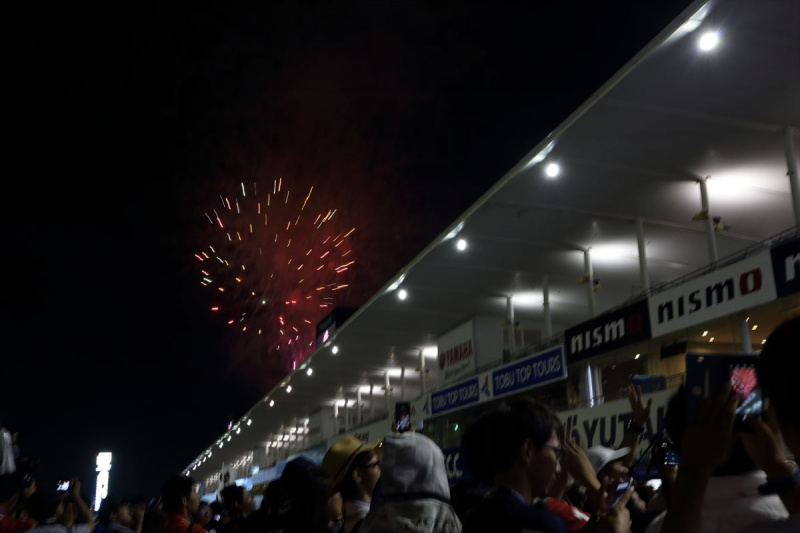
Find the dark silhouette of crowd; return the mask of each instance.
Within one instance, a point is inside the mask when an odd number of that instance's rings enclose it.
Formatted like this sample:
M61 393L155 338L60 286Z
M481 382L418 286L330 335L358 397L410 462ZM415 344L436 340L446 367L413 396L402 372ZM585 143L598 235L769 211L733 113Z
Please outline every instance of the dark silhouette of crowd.
M800 342L800 317L779 326L768 338L756 362L757 377L768 406L761 417L749 418L743 425L734 423L739 397L728 382L705 399L697 412L689 410L687 390L678 389L667 406L666 433L655 436L646 450L641 442L651 406L636 386L628 387L632 416L621 445L615 449L597 446L584 450L566 436L563 425L552 408L529 397L503 403L480 417L464 431L461 447L469 475L450 487L442 451L431 439L415 431L391 432L379 441L366 443L346 434L333 443L319 466L302 456L288 461L280 477L267 485L257 509L252 492L234 483L222 489L216 502L200 502L194 479L178 475L164 482L160 499L148 503L108 495L97 514L92 513L80 495L81 483L74 478L66 492L38 489L30 475L12 468L17 455L10 432L3 428L0 485L0 533L321 533L376 533L613 532L800 532L800 475L793 458L800 452L800 412L796 396L800 388L800 359L795 351ZM665 448L679 453L680 461L667 461L657 452ZM652 475L641 479L643 460Z

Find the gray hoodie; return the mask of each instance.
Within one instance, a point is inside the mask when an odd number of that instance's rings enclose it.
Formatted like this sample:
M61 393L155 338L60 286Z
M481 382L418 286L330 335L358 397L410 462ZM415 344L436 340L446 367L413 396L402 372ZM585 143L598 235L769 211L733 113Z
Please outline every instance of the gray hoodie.
M381 478L382 497L374 502L358 533L460 533L462 528L460 521L449 502L450 494L443 453L437 445L423 435L415 433L390 434L384 439Z

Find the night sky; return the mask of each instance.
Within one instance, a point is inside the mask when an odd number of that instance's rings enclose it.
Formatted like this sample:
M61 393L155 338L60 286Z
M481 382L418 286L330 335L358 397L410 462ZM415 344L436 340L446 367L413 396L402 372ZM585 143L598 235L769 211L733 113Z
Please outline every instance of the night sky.
M292 2L263 5L258 11L227 7L181 8L156 5L49 8L6 15L4 76L3 269L4 348L0 366L0 413L9 429L20 432L24 454L41 460L39 477L45 485L77 473L84 480L86 494L94 491L94 455L103 449L114 452L111 489L123 496L155 496L163 479L178 472L279 379L281 364L255 355L253 347L210 311L209 291L201 287L194 253L203 243L207 208L218 204L220 191L245 179L269 182L279 175L336 200L359 227L352 240L361 269L355 271L346 303L358 305L367 299L686 7L687 0L616 0L597 3L508 3L419 2L371 3Z

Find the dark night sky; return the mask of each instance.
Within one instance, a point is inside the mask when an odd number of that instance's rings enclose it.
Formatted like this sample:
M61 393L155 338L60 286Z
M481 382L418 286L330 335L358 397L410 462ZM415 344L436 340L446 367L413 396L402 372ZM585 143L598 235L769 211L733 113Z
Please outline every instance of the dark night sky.
M93 456L103 448L113 451L112 489L125 495L155 495L162 480L184 466L223 431L228 419L242 415L278 376L270 375L264 362L240 362L225 324L209 315L207 295L198 284L192 260L204 208L215 199L220 182L272 168L321 181L333 190L353 189L355 215L374 223L360 237L373 263L354 298L364 301L687 6L688 0L615 0L606 2L496 3L370 3L291 2L266 4L257 11L216 7L201 9L138 5L125 12L120 6L12 14L6 18L4 75L5 111L3 350L0 378L0 411L10 429L20 431L25 452L41 460L40 477L47 483L77 472L93 492ZM245 378L253 368L260 369L258 380Z

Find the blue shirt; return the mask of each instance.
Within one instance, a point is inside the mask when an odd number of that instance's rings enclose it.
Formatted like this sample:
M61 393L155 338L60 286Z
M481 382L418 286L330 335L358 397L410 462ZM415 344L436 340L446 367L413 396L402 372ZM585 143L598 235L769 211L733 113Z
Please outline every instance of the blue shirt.
M545 506L540 502L529 504L517 493L509 489L494 488L484 499L481 503L468 512L464 520L462 533L518 533L529 530L539 531L543 533L568 533L561 518L548 512Z

